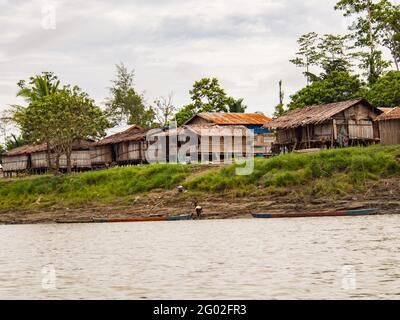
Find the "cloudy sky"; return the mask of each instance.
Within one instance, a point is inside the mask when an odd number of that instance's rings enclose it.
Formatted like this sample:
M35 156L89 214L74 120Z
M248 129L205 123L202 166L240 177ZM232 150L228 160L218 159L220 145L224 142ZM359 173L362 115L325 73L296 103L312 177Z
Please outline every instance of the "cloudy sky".
M204 77L217 77L228 94L237 98L244 97L250 111L261 111L270 115L278 101L278 80L283 79L287 97L305 84L301 71L288 62L297 50L296 40L301 34L311 31L322 33L344 33L349 22L333 9L336 0L124 0L120 1L90 0L82 1L0 0L0 110L10 104L21 103L15 96L17 90L16 81L44 71L54 71L64 83L77 84L85 90L101 105L104 101L110 81L114 76L116 63L123 62L136 73L135 83L138 90L145 93L147 101L151 102L159 96L173 92L175 105L181 106L189 102L188 92L194 81Z

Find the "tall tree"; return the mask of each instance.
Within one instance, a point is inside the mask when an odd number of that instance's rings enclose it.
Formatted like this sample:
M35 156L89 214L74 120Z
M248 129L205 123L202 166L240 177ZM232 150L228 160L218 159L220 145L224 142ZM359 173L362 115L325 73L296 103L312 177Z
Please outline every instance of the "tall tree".
M245 110L245 106L243 104L243 99L236 100L232 97L228 97L223 88L222 89L217 78L203 78L202 80L196 81L192 88L189 92L191 96L192 103L183 107L175 116L177 121L178 125L182 125L184 123L196 114L203 112L217 112L221 113L234 112L241 112Z
M321 59L320 66L325 72L325 76L335 71L350 71L352 67L352 56L349 51L350 49L349 41L350 37L349 35L338 35L326 34L321 37L320 42L318 45L318 49L320 50Z
M150 108L145 106L143 95L136 92L133 82L134 80L134 71L129 71L125 65L122 63L116 66L117 72L116 79L112 81L113 86L109 89L110 95L106 100L106 111L114 124L136 124L145 127L150 127L152 124L155 117L155 112Z
M75 87L71 88L67 86L63 89L58 91L45 97L41 100L30 103L28 107L16 110L14 114L14 120L21 128L25 138L28 142L41 143L46 142L50 147L51 151L55 154L55 171L59 172L59 160L61 155L65 153L67 160L67 171L71 172L71 157L73 142L80 139L92 139L106 135L104 130L110 126L106 116L90 97L79 88Z
M341 0L336 4L335 9L343 11L345 16L356 16L355 20L349 28L351 30L356 41L355 45L358 47L364 47L368 48L368 52L361 52L356 55L361 61L360 67L366 70L366 74L369 84L372 85L376 82L379 77L390 64L382 58L382 52L377 47L379 35L379 30L377 24L376 17L380 4L370 0Z
M161 127L164 127L168 125L173 119L174 114L176 113L177 109L174 105L173 100L173 94L172 92L166 97L161 97L158 99L154 101L155 106L154 104L153 110L155 111L155 115L158 123Z
M60 82L57 76L55 76L53 72L42 72L42 74L31 77L27 83L25 80L20 80L17 84L20 89L17 94L18 97L22 97L29 103L34 101L38 101L42 99L46 96L54 93L59 90Z
M25 99L28 103L33 103L37 102L42 101L45 97L55 93L60 89L60 82L57 76L52 72L42 72L41 74L30 77L28 81L21 80L17 83L19 90L17 93L17 97L21 97ZM51 152L49 143L47 143L47 157L48 167L51 168ZM25 108L22 106L15 106L20 112ZM22 132L22 136L26 133Z
M377 26L379 38L379 42L391 52L396 69L399 70L400 64L400 5L394 5L389 1L385 0L381 0L375 10L374 16L377 23Z
M316 32L313 32L302 35L297 41L299 45L299 50L296 54L296 57L289 61L298 67L306 69L303 73L307 80L307 84L311 83L312 74L309 67L313 66L318 65L322 57L320 51L319 53L318 46L319 36Z
M378 79L376 83L372 86L366 97L370 103L377 107L395 107L400 106L400 71L390 71Z
M291 97L291 101L289 105L289 109L301 108L306 106L324 104L335 102L343 101L354 98L364 96L363 85L357 76L350 75L349 72L341 71L339 72L332 72L324 78L313 82L312 84L302 89L293 95Z

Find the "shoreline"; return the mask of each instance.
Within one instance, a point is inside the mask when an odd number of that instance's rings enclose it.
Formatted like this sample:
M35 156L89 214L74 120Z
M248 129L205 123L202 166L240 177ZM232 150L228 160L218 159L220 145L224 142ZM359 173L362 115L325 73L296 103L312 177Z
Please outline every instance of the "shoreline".
M81 221L97 218L144 218L156 215L177 215L194 213L192 206L192 196L185 195L181 196L171 190L137 197L132 204L112 204L108 205L102 204L90 204L71 208L57 207L27 210L9 210L0 212L0 225L39 224L56 224L58 220ZM232 198L208 195L204 195L200 200L200 204L203 208L203 220L244 219L251 218L251 213L282 212L307 212L352 210L366 208L378 208L378 215L389 214L400 214L400 196L391 195L385 199L380 196L369 197L368 199L361 199L353 196L343 200L321 199L301 199L293 197L254 197ZM197 194L196 199L200 199Z

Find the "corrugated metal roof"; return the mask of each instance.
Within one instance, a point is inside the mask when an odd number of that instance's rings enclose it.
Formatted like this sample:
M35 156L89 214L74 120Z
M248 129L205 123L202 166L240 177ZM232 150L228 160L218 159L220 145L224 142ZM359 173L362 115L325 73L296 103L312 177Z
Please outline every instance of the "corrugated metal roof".
M400 107L396 107L398 108L392 108L387 112L379 116L376 120L377 121L394 120L400 119Z
M240 125L225 126L215 125L184 125L184 126L168 130L158 136L177 136L187 134L189 130L199 136L217 136L221 137L228 136L244 136L251 135L251 131L244 126Z
M285 129L292 128L309 125L310 124L317 124L322 123L329 119L338 113L343 111L360 103L362 103L374 109L379 114L383 113L380 110L370 105L366 100L362 99L355 99L346 101L322 105L318 105L306 107L301 109L297 109L290 111L286 114L271 121L267 123L264 127L271 129Z
M94 146L102 146L112 144L114 144L127 141L139 141L144 139L145 138L145 134L148 130L141 127L137 125L132 125L126 130L125 131L114 134L103 139L94 144Z
M224 125L263 125L272 119L262 114L254 113L251 114L247 113L200 113L185 123L185 124L189 125L196 117L202 118L215 124Z

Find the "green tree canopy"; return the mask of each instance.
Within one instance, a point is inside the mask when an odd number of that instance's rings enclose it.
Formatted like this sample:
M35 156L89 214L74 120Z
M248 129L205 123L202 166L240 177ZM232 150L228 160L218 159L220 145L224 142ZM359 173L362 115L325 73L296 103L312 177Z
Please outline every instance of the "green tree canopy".
M23 137L22 135L11 134L11 135L6 138L5 143L5 147L7 151L23 146L27 144L27 142Z
M364 47L368 49L368 51L360 51L355 55L360 61L359 67L365 70L365 74L369 84L372 85L376 82L379 77L390 64L382 58L382 52L378 49L377 44L379 44L379 24L377 20L380 9L386 0L375 2L371 0L339 0L334 9L343 11L344 16L355 16L353 23L349 26L349 30L352 31L352 35L355 40L355 47L360 49Z
M20 80L17 84L20 89L16 96L24 98L28 102L39 101L44 97L48 95L52 94L59 90L60 82L57 76L55 76L53 72L42 72L42 74L31 77L27 83L25 80Z
M367 94L367 98L370 103L377 107L395 107L400 106L400 71L389 71L384 76L380 77Z
M134 75L134 71L129 71L123 63L116 65L117 73L116 79L112 81L113 85L110 89L110 95L106 102L106 111L114 125L121 124L136 124L145 127L151 127L155 118L155 112L150 108L145 106L143 95L137 93L133 85Z
M202 80L196 81L192 88L189 92L191 96L192 103L183 107L175 116L178 124L181 125L198 113L207 112L214 112L225 113L229 112L242 113L248 108L243 104L243 99L236 100L232 97L228 97L223 88L222 89L217 78L203 78Z
M27 108L19 107L15 110L13 117L23 133L23 138L30 143L47 143L49 149L55 153L56 157L56 171L58 171L58 163L59 157L64 153L67 157L67 163L68 171L71 171L71 155L73 142L78 139L94 139L105 135L105 131L110 125L105 114L97 107L92 99L78 87L71 88L67 86L64 88L44 97L41 101L32 101Z
M348 100L363 95L363 85L358 76L356 76L344 71L337 72L333 72L325 77L314 82L291 96L291 101L289 105L289 109L304 108L302 107L319 104L324 104Z

